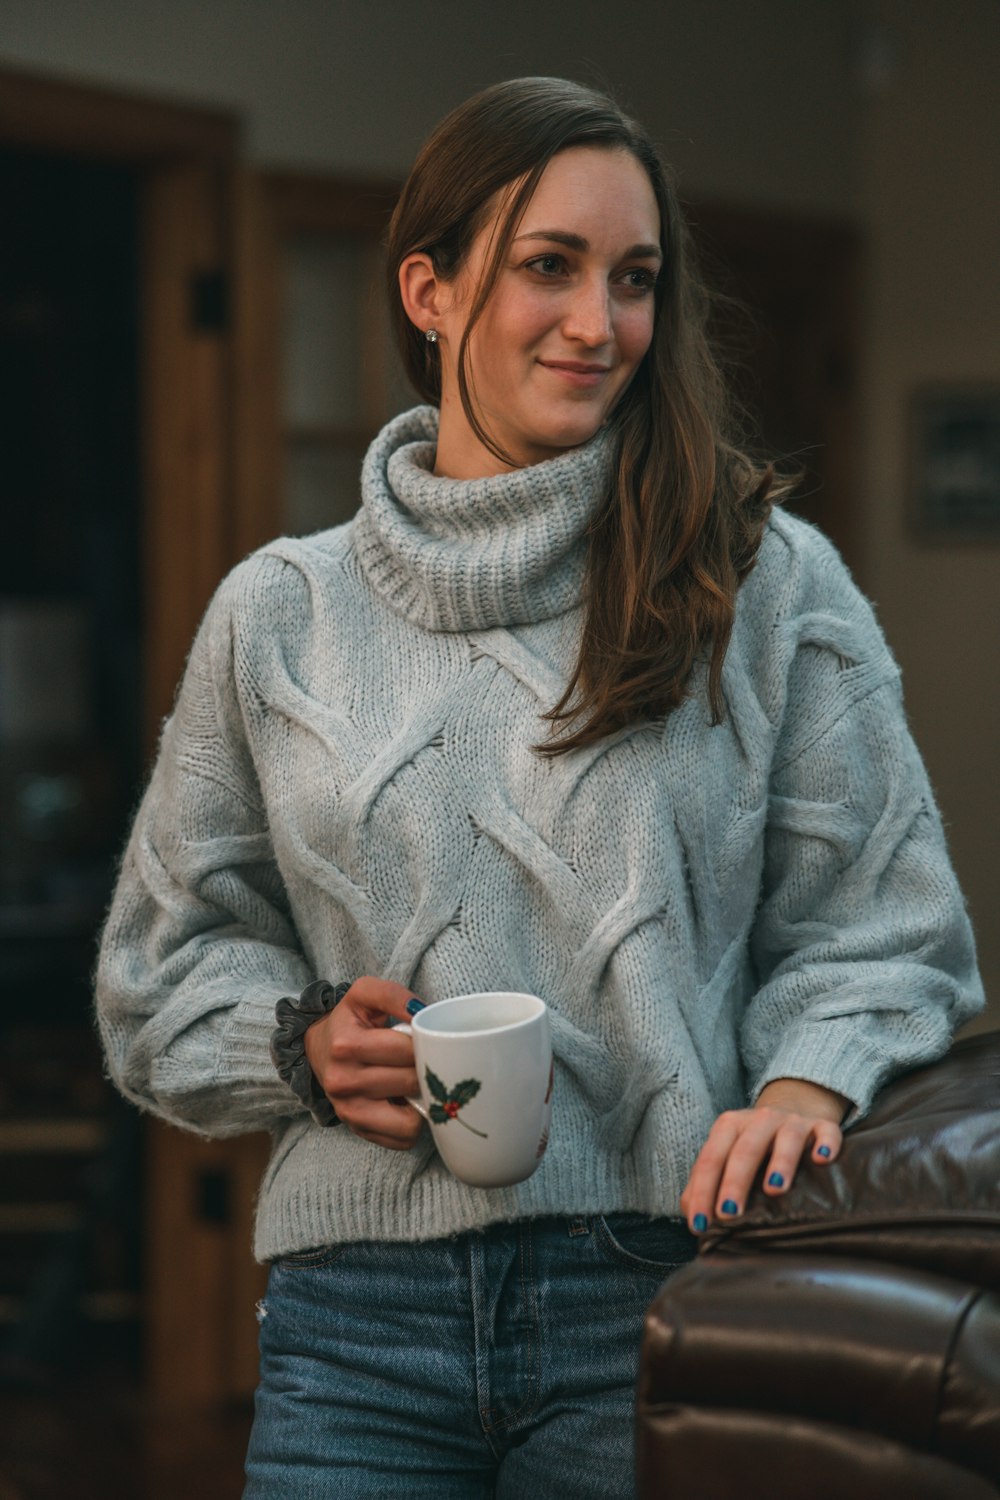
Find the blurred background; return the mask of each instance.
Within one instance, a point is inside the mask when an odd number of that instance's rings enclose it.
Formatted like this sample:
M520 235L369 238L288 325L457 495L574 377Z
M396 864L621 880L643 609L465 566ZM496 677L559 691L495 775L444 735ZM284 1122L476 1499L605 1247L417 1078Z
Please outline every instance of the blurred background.
M718 335L744 364L735 375L767 450L805 469L795 506L833 536L875 606L902 668L912 726L927 760L978 933L993 1026L1000 1020L998 825L1000 586L1000 2L984 0L635 0L629 5L385 1L365 7L332 0L47 0L5 0L0 12L0 493L5 521L0 576L0 1498L237 1496L253 1380L260 1273L248 1256L252 1202L266 1142L209 1143L137 1120L104 1082L91 1022L89 975L118 850L194 627L215 583L241 555L273 535L331 525L354 512L360 454L383 420L412 401L397 373L379 293L380 237L398 184L435 121L480 86L523 73L559 74L607 88L646 124L674 164L709 276L755 316L720 315Z

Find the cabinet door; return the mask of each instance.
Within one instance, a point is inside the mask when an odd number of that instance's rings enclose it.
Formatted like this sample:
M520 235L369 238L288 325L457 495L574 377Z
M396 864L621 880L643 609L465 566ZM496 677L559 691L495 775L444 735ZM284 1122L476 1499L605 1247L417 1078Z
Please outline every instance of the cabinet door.
M358 507L360 466L368 445L389 416L414 404L391 341L384 286L382 241L394 196L392 185L271 174L260 176L245 186L242 225L243 266L239 294L248 359L243 366L245 380L251 367L260 379L255 389L247 389L237 459L246 476L239 488L240 506L247 505L241 529L248 548L278 534L304 535L349 520Z

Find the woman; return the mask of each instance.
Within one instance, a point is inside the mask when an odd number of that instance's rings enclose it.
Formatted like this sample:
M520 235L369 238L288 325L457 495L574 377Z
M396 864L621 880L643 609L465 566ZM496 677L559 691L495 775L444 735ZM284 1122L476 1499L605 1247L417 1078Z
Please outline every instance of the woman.
M902 717L897 673L869 609L825 540L773 506L776 484L733 447L675 194L649 139L606 98L561 80L523 79L488 89L448 116L425 147L405 187L389 233L390 288L408 372L427 405L392 421L363 465L361 514L348 527L263 548L223 583L201 627L126 856L102 951L98 1009L113 1076L130 1099L174 1122L218 1135L268 1126L276 1141L257 1210L256 1253L271 1266L246 1496L628 1495L631 1488L631 1403L644 1305L716 1214L738 1215L759 1171L770 1194L786 1191L804 1154L832 1162L843 1124L895 1070L936 1057L981 1002L970 933L928 786ZM405 1097L418 1091L410 1041L390 1025L439 997L492 987L541 993L552 1008L557 1070L551 1143L540 1171L518 1187L481 1191L449 1177Z

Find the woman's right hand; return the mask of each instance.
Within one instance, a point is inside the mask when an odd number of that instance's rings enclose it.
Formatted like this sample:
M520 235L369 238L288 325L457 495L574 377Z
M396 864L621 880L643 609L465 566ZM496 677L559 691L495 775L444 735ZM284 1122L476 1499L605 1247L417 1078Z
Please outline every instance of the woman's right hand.
M407 1007L415 998L411 990L395 983L368 976L357 979L334 1009L307 1029L304 1038L305 1052L313 1073L341 1120L359 1137L392 1150L408 1150L415 1144L424 1121L404 1098L419 1095L412 1040L386 1024L391 1017L407 1022L411 1017Z

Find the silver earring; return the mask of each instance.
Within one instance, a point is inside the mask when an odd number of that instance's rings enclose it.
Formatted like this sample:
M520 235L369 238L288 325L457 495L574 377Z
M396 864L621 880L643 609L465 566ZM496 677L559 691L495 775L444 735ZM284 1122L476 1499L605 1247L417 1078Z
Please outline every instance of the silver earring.
M439 337L438 333L436 329L430 328L425 331L425 338L428 344L434 345L438 343Z

